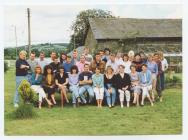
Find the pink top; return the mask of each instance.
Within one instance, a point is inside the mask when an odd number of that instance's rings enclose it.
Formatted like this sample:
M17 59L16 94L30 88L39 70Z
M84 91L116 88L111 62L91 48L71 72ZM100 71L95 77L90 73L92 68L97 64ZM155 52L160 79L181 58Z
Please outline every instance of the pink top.
M76 62L76 66L78 67L79 72L83 72L84 70L84 66L85 64L89 64L89 62L85 61L85 63L81 63L80 61L78 62Z

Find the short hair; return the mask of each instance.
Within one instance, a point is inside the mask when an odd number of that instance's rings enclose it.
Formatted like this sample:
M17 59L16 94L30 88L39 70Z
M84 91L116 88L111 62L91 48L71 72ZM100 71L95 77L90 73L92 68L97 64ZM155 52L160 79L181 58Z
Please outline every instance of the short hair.
M147 69L147 64L142 64L142 68L144 65Z
M159 54L160 53L156 52L155 51L154 56L159 55Z
M100 55L100 53L98 51L95 55L96 57L96 55Z
M119 67L122 67L124 70L125 66L121 64L120 64Z
M130 66L130 70L132 67L136 68L136 65L135 64L131 64Z
M123 57L128 57L129 58L128 54L123 54Z
M141 57L140 53L136 53L134 57L139 56Z
M40 53L41 54L45 54L42 50Z
M109 69L111 69L113 73L114 70L109 64L106 69L106 73Z
M73 52L78 52L77 49L74 49Z
M104 52L108 51L111 52L109 48L105 48L104 51Z
M67 55L67 58L71 58L71 56L69 55Z
M114 56L115 58L115 54L111 53L110 56Z
M89 66L88 62L87 64L86 62L84 65L85 68L86 65Z
M70 73L72 74L73 73L73 69L75 69L77 74L78 72L78 67L75 65L73 65L70 69Z
M27 52L24 50L22 50L18 53L20 54L18 55L23 54L27 55Z
M63 65L60 65L58 68L58 70L63 69L64 69Z
M33 51L32 50L30 54L34 54L35 56L35 52Z

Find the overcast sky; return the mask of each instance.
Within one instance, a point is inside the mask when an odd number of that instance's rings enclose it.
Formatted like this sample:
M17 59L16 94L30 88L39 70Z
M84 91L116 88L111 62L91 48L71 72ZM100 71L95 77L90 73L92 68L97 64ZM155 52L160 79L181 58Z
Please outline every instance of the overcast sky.
M14 26L16 26L17 32L18 46L27 44L27 13L26 9L30 7L31 13L31 38L32 44L52 42L50 43L60 43L69 42L71 32L70 28L78 13L83 10L96 8L111 11L114 16L119 16L122 18L182 18L182 5L148 5L144 4L140 5L114 5L116 4L110 5L103 5L77 5L45 6L6 6L4 10L4 26L5 40L4 38L5 47L15 46L15 41Z

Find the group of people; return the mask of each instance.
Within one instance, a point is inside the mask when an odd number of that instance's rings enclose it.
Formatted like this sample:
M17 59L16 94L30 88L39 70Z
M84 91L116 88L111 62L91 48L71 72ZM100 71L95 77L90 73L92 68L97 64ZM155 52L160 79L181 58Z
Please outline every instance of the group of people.
M162 103L162 92L164 89L164 74L168 67L167 61L164 57L162 52L158 52L146 55L144 52L134 53L134 51L130 51L126 54L119 53L115 54L111 52L109 48L105 48L104 50L100 50L93 56L89 52L89 48L85 47L83 52L79 57L77 49L73 50L72 55L68 55L61 52L59 60L56 52L51 52L50 60L46 60L44 52L40 52L39 60L36 60L34 52L31 52L28 60L25 59L27 54L24 50L19 53L19 58L16 62L16 90L14 100L14 107L18 107L19 101L18 87L22 80L25 79L29 81L33 90L39 95L39 108L41 108L42 102L44 99L48 103L49 107L56 105L55 93L59 92L61 96L61 106L63 107L65 101L69 104L69 100L67 96L69 90L71 94L73 107L77 107L80 104L94 103L96 99L97 107L102 108L104 98L109 108L113 108L118 101L120 105L122 109L125 103L123 99L126 99L126 106L129 107L131 102L137 106L142 105L143 107L145 98L147 97L153 107L155 100L155 92L157 92L157 96Z

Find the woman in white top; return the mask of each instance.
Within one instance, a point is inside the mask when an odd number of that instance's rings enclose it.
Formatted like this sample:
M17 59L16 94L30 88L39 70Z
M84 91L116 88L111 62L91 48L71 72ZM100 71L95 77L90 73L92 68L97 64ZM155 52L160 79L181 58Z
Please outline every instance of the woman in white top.
M129 56L126 54L124 54L123 57L123 64L125 67L124 72L129 74L131 72L130 67L132 63L133 62L129 61Z

